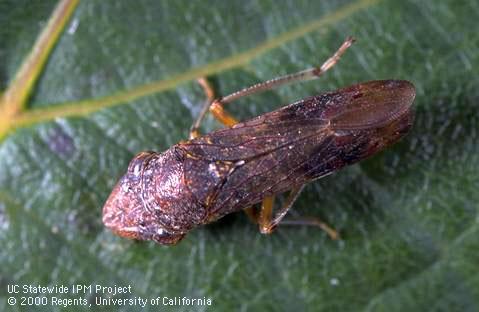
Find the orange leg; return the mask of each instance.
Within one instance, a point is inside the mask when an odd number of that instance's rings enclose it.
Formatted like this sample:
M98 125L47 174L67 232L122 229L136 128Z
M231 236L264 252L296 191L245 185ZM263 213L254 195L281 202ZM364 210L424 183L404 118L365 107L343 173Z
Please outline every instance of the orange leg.
M291 190L283 206L281 207L273 218L274 197L272 196L265 197L262 203L260 213L250 216L248 212L246 213L259 225L259 229L262 234L271 234L278 225L301 225L316 226L327 233L331 239L336 240L340 238L339 233L318 218L304 218L292 220L283 220L283 219L298 197L304 186L304 185Z
M200 113L198 117L193 124L190 129L190 139L194 139L200 135L199 130L201 123L205 116L208 111L210 111L216 119L227 127L231 127L239 122L234 117L224 110L220 99L215 99L215 93L213 88L206 78L201 77L197 80L207 96L207 100L206 100Z
M348 37L334 54L329 58L320 66L308 69L284 76L271 79L267 81L256 84L221 98L216 98L214 90L207 80L203 78L198 79L198 83L202 86L207 96L207 100L204 105L198 117L190 128L190 140L199 136L199 127L206 114L209 110L220 122L229 127L234 125L239 122L232 116L223 109L224 105L240 98L271 89L287 84L314 79L319 77L334 66L339 60L344 53L355 41L353 37Z
M292 220L283 220L280 225L296 225L315 226L319 227L322 230L327 233L328 236L333 240L337 240L341 238L338 232L332 228L327 224L318 218L314 217L315 218L304 218Z
M205 93L207 98L204 103L199 115L193 124L190 129L189 139L193 139L199 136L200 136L199 128L201 123L209 109L211 105L215 99L215 94L214 90L210 84L207 79L202 77L197 80L200 85Z

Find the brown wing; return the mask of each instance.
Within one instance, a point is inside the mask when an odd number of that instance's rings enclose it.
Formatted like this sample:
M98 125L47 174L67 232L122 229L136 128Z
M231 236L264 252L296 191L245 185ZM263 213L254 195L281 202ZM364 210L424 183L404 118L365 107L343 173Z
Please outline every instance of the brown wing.
M267 187L272 186L272 182L287 173L298 170L299 166L310 158L311 154L317 153L314 149L327 135L327 128L328 122L322 119L303 115L300 109L304 107L304 102L300 102L281 109L238 124L231 128L216 131L196 139L184 143L180 143L178 147L187 155L184 162L185 170L185 180L189 183L192 193L196 194L198 200L208 207L213 201L215 207L244 205L261 199ZM280 185L280 189L291 188L290 182L286 181ZM270 192L277 193L279 187L272 187ZM219 208L213 208L213 213ZM221 215L228 212L225 209Z
M208 159L232 161L247 160L273 151L280 148L293 144L298 141L306 140L311 137L320 135L328 125L328 121L323 119L303 115L302 110L305 101L302 101L273 112L268 113L247 121L239 123L231 128L224 129L213 132L193 140L181 144L188 152L197 157Z
M289 189L325 175L346 165L351 164L374 153L403 136L411 126L412 114L409 108L413 98L410 83L399 81L373 81L308 98L245 122L240 123L231 128L217 131L179 145L191 159L191 165L184 166L188 177L200 184L209 175L216 176L216 182L210 182L216 189L213 212L220 216L231 211L247 207L260 201L265 196L283 192ZM221 175L216 168L223 169Z

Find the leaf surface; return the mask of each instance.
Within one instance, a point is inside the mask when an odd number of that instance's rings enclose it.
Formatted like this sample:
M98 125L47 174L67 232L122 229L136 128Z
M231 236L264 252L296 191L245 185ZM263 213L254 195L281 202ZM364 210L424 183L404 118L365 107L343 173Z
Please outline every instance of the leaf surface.
M40 75L24 109L0 145L0 284L4 290L7 284L58 285L131 285L132 292L124 298L188 297L213 299L212 306L199 306L200 310L412 311L476 311L479 307L479 207L478 70L479 66L477 26L479 5L473 1L357 1L82 1L74 11ZM332 90L361 81L381 79L407 79L416 85L416 121L412 132L396 146L374 157L307 186L294 209L297 214L322 218L342 232L342 241L331 241L322 230L305 227L282 227L271 236L262 236L243 214L231 215L214 224L194 230L176 247L163 247L150 243L138 243L115 237L101 225L101 207L133 155L143 150L161 151L187 137L189 127L206 97L194 79L205 74L213 78L218 94L225 95L253 83L322 63L349 34L359 39L333 70L317 81L290 86L243 99L227 109L241 120L322 91ZM3 1L0 5L0 87L6 90L55 6L55 1ZM94 305L97 294L68 295L64 298L84 297ZM0 293L0 308L7 309L7 292ZM203 131L220 127L209 117ZM168 306L173 310L191 311L191 306ZM123 305L119 310L132 311L132 307Z

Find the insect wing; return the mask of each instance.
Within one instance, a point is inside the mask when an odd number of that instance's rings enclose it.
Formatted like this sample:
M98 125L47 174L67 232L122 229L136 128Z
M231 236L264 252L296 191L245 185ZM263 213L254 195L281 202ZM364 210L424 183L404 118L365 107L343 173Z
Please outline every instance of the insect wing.
M368 157L400 139L411 128L413 117L410 107L415 95L414 88L409 82L387 80L363 83L305 99L272 112L238 124L231 128L216 131L188 142L181 144L181 148L193 158L204 161L204 168L214 169L216 164L221 168L229 165L229 170L223 170L224 174L216 176L221 183L221 190L217 190L216 209L222 209L229 213L231 209L242 208L260 201L263 197L285 191ZM198 174L193 170L187 174L193 178Z

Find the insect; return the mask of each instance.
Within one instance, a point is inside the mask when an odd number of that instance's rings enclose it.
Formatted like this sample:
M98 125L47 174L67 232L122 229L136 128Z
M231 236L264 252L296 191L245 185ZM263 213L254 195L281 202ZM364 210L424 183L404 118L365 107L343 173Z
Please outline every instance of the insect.
M305 184L366 158L391 145L404 136L412 126L414 114L411 108L415 95L415 88L410 82L401 80L370 81L306 98L244 122L238 122L224 110L224 105L244 96L292 82L317 78L333 66L354 40L349 37L335 53L321 66L260 83L227 96L213 100L212 90L203 79L202 83L209 98L191 129L189 140L178 143L162 153L142 152L133 158L126 173L117 183L103 208L103 223L119 236L140 240L152 240L161 244L175 244L195 227L215 221L229 213L244 210L257 222L262 233L271 233L290 209ZM202 120L208 111L227 127L201 136L198 130ZM273 196L290 191L283 205L273 214ZM321 221L316 222L334 238L338 234ZM262 202L259 213L250 207ZM297 224L310 224L307 220L298 220Z

